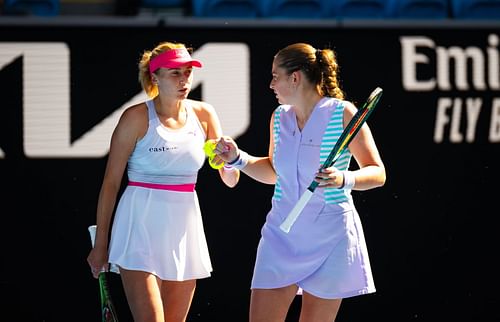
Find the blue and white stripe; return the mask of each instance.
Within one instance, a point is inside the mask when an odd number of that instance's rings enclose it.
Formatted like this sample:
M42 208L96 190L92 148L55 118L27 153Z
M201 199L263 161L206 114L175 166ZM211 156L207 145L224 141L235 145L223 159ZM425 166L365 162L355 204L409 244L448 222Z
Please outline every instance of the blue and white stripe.
M325 162L334 146L338 140L343 130L343 117L344 105L340 103L333 113L325 131L320 148L320 166ZM331 204L332 203L336 203L347 200L351 191L347 190L334 188L324 188L324 195L325 203ZM352 155L348 149L345 149L335 163L334 166L341 171L348 170Z
M275 159L276 152L280 137L280 131L281 113L284 107L280 106L275 110L274 114L273 131L274 146L273 151L273 163L275 162L276 158ZM280 200L282 196L282 192L279 175L278 177L278 174L277 177L274 189L274 193L272 198L276 200ZM276 168L275 164L272 165Z

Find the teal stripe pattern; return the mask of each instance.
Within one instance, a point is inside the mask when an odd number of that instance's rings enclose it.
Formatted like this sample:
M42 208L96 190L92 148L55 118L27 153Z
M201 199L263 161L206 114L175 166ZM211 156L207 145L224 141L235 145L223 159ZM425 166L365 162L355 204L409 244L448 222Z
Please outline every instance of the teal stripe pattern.
M344 106L343 104L339 104L332 114L331 118L324 133L320 149L320 166L324 163L341 134L343 130L343 116ZM324 188L324 199L327 204L337 203L348 200L348 197L351 191L347 190L334 188ZM348 170L352 155L348 149L345 149L335 163L335 167L341 171Z
M280 124L281 113L283 109L280 105L275 111L274 113L273 132L274 146L273 151L273 163L275 162L275 158L277 147L279 141L280 135ZM274 189L273 199L278 201L281 200L282 194L282 192L279 175L277 177ZM272 165L276 168L275 164Z

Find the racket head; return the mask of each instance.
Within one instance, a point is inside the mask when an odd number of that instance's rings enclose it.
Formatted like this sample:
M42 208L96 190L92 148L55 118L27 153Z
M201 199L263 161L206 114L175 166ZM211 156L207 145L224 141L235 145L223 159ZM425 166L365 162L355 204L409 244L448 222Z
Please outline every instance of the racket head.
M364 103L353 116L352 118L342 133L327 159L325 161L321 168L325 168L329 167L333 165L348 146L352 140L356 135L373 111L377 105L383 93L383 89L377 86L370 94L368 98Z
M341 149L347 146L352 140L357 133L361 128L375 108L382 95L382 89L378 86L370 95L366 102L364 104L358 111L350 122L348 126L349 130L347 133L346 138L341 145ZM352 122L352 126L349 126L351 124Z

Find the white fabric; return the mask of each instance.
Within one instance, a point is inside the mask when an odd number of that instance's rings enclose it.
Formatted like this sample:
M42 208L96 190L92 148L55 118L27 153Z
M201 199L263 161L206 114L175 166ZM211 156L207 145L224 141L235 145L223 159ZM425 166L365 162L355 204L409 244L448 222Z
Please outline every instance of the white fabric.
M119 266L127 269L144 271L152 273L164 280L175 280L179 281L191 279L209 277L212 269L204 233L202 220L196 192L179 192L128 186L125 191L117 208L115 220L113 227L109 261Z
M174 280L178 281L209 277L212 270L200 209L196 192L180 192L133 186L127 186L118 203L111 233L109 262L126 269L149 272L164 280ZM128 176L131 181L166 184L183 184L196 182L197 174L205 159L203 149L205 135L196 115L190 106L186 106L188 114L187 122L183 128L178 130L170 130L161 125L155 111L152 101L147 101L150 119L148 132L137 144L128 164Z

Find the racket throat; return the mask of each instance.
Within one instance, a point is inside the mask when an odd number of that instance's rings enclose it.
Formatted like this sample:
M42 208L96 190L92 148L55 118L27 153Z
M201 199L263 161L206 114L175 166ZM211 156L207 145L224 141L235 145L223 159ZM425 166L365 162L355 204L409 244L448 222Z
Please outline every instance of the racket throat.
M318 186L319 184L319 182L315 181L313 181L309 186L307 189L309 191L312 193L313 193Z

